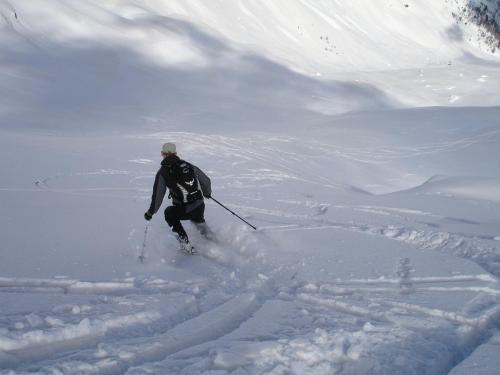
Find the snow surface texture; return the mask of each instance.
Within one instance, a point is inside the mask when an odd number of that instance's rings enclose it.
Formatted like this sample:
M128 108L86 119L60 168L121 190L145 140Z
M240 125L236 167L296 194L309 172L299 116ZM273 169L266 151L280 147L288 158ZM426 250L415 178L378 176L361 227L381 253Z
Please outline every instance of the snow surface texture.
M453 15L466 1L215 1L10 1L0 0L0 228L0 374L497 374L500 316L500 62L497 54L468 36L479 32L474 25L459 24ZM218 243L205 242L188 222L186 227L200 255L191 257L181 254L160 213L152 219L145 239L143 212L147 209L162 142L176 141L180 155L211 175L215 197L258 227L255 232L209 200L205 218L218 237ZM137 261L145 243L145 262Z

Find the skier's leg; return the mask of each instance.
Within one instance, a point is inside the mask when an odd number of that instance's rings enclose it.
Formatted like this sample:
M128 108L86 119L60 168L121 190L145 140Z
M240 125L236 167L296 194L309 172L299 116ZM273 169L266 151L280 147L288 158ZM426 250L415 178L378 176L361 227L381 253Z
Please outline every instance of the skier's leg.
M204 218L204 214L205 206L204 204L200 206L200 207L193 211L193 212L190 219L193 224L195 224L196 227L199 231L202 236L209 240L215 240L215 237L213 233L208 226Z
M202 236L206 239L210 241L214 241L216 240L215 235L206 222L198 223L195 222L194 224L199 231Z
M185 242L188 242L188 238L187 234L182 225L180 220L183 215L183 209L177 206L170 206L165 209L165 219L167 223L178 236L179 239Z

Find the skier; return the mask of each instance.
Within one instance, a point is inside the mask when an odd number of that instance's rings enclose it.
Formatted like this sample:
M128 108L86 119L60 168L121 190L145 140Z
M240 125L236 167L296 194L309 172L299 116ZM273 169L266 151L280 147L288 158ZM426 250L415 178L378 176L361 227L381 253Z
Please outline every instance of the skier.
M153 190L152 199L150 207L143 217L148 221L151 220L153 216L159 209L161 205L167 189L169 189L169 198L172 198L173 205L165 208L165 219L168 224L176 235L183 251L190 254L195 253L194 248L190 243L188 236L181 223L181 220L191 220L195 225L203 236L208 239L213 239L213 234L205 223L204 214L205 209L204 198L210 198L211 192L211 183L210 178L197 167L179 158L176 152L176 145L173 143L165 143L162 148L161 154L163 158L160 168L156 175Z

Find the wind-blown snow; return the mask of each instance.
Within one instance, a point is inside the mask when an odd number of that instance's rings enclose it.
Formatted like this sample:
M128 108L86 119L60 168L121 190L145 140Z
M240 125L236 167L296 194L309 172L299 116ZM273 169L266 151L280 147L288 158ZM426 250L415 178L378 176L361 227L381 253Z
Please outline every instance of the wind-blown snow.
M478 32L475 26L459 24L452 14L466 1L237 1L124 1L116 2L52 0L37 2L0 0L0 219L0 374L463 374L496 374L500 311L500 91L499 56L468 37ZM200 255L189 257L177 251L176 242L159 211L145 233L144 211L148 208L154 176L159 165L161 143L176 142L180 156L202 168L213 180L213 196L259 228L256 232L208 199L205 218L218 237L217 244L205 241L188 222L185 226ZM137 261L145 243L145 263Z

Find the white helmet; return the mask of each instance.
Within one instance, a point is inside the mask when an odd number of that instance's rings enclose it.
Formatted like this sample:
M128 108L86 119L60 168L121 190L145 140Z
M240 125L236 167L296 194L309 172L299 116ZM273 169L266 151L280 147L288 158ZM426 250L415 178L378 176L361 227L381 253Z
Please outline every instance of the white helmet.
M176 152L176 145L173 143L165 143L162 147L162 153L167 154L175 154Z

